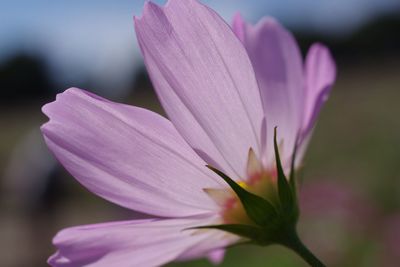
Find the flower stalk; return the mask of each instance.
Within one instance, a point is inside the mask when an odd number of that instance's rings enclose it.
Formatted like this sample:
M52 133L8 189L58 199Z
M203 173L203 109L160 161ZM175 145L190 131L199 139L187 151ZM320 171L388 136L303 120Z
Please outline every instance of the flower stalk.
M303 260L313 267L325 267L325 266L310 250L306 247L298 236L296 230L294 229L292 230L287 231L288 235L280 241L280 244L290 249L300 256Z
M272 202L262 197L252 193L243 188L224 173L217 169L211 166L206 166L220 176L231 188L235 193L242 204L248 216L254 225L240 224L232 224L210 225L195 227L193 229L217 229L232 233L243 237L247 239L252 243L263 246L274 244L280 244L290 249L295 252L312 267L324 267L325 265L305 246L297 235L296 226L299 216L299 210L295 184L294 179L294 163L291 164L290 181L286 176L281 163L277 141L276 127L274 133L274 145L277 175L277 187L279 198L278 202Z

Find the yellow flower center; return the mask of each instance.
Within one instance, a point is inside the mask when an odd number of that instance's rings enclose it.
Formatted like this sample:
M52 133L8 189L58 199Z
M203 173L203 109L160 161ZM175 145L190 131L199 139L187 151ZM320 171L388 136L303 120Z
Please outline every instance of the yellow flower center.
M273 203L278 201L276 170L266 170L257 159L253 151L250 150L248 159L247 176L244 180L237 182L241 187L250 192L266 199ZM245 209L237 196L232 189L228 188L224 189L205 189L205 191L221 208L221 216L224 224L243 224L252 225L254 224L251 219L247 215Z
M264 172L255 174L248 178L246 182L241 181L238 184L248 191L252 193L260 196L274 203L277 199L276 181L276 177L272 175L268 172L264 171ZM221 214L224 221L224 223L231 224L254 224L247 215L242 204L239 199L231 189L227 189L230 191L230 196L226 198L225 202L222 206Z

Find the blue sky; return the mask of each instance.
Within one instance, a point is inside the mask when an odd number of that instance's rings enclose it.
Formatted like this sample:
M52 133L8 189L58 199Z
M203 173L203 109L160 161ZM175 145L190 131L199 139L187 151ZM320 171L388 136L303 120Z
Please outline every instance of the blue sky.
M133 28L132 16L140 14L145 0L140 0L2 0L0 7L0 62L16 52L23 51L43 54L49 63L55 78L72 85L79 80L90 78L97 81L99 88L126 84L134 70L141 64L141 57L137 45ZM254 22L264 15L270 15L275 17L290 28L298 28L318 32L329 35L334 34L345 34L357 28L365 22L382 13L400 10L400 0L246 0L203 0L229 21L234 13L239 11L249 20ZM162 3L166 1L159 0L153 2Z

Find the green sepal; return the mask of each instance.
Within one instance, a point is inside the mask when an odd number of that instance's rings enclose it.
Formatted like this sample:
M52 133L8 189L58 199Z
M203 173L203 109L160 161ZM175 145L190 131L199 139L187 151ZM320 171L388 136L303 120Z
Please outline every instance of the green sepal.
M279 197L282 210L283 214L292 214L295 209L296 203L295 197L293 193L293 189L292 189L290 184L284 173L282 165L280 158L279 151L277 143L277 127L275 127L274 130L274 147L276 163L277 172L278 192Z
M299 211L298 202L297 189L295 173L295 168L297 151L298 147L298 138L297 136L294 148L292 154L291 163L291 167L289 179L289 183L291 187L293 196L294 205L293 210L294 219L296 222L299 216Z
M296 140L292 155L291 162L291 166L289 178L289 182L295 196L296 196L296 189L295 172L295 166L297 151L298 145L298 138L296 138Z
M233 180L225 174L217 169L209 165L206 166L213 171L222 178L226 181L231 188L236 194L240 200L249 218L256 224L263 227L271 225L277 217L277 212L275 207L267 200L261 197L249 192L243 188Z
M271 243L267 235L266 231L261 228L255 226L239 224L223 224L219 225L211 225L195 227L185 229L185 230L202 229L215 229L225 231L245 238L249 239L250 242L253 243L260 245L267 245Z

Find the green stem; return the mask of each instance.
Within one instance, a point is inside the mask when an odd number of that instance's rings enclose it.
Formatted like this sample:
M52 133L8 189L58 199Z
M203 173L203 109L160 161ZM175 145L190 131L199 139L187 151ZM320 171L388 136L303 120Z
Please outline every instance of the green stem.
M303 260L307 262L310 266L315 267L326 267L309 249L305 246L299 238L296 232L297 231L289 231L292 233L279 243L283 245L297 253Z

